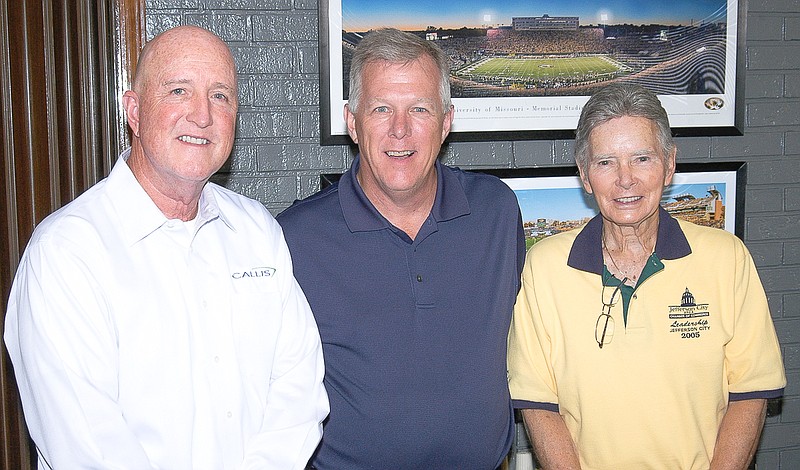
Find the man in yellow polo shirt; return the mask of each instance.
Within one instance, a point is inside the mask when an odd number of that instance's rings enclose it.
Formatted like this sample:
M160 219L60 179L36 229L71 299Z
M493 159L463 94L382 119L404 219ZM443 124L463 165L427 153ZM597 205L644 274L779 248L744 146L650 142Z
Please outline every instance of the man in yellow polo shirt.
M764 292L750 254L740 239L725 231L676 220L660 207L661 194L675 172L675 149L665 112L654 94L636 85L612 85L594 95L584 107L577 129L575 152L584 188L595 197L601 213L582 228L553 236L534 245L528 254L509 338L509 382L514 406L521 409L538 459L543 468L708 470L718 468L746 468L753 457L764 420L767 399L781 396L786 383L779 347Z

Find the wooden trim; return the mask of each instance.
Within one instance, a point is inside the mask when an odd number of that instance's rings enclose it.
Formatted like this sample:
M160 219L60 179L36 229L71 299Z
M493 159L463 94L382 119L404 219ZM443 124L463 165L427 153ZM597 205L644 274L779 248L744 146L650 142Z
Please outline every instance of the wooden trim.
M144 44L146 39L145 8L145 4L144 0L117 0L119 4L119 26L123 40L123 46L120 52L121 59L120 60L121 72L119 78L124 80L124 84L127 88L132 79L134 71L138 61L139 53Z
M129 138L127 122L121 99L124 92L131 88L134 73L138 60L140 52L146 40L145 4L145 0L116 0L118 4L118 28L120 39L117 49L118 57L114 101L116 105L120 142L126 144L119 147L117 154L129 145Z

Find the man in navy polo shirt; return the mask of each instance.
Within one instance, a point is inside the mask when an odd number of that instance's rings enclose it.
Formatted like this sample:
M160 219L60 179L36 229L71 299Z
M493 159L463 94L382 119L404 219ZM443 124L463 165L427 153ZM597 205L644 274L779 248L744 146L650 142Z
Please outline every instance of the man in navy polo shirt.
M442 144L450 130L454 111L450 100L448 59L437 46L409 33L388 29L369 32L357 47L350 72L350 99L344 110L349 134L360 152L339 182L294 205L278 216L293 258L295 275L311 304L322 338L331 413L324 426L323 442L310 463L316 469L460 469L493 470L502 464L513 437L513 420L506 375L506 340L524 257L524 243L518 206L513 192L496 178L447 167L436 161Z

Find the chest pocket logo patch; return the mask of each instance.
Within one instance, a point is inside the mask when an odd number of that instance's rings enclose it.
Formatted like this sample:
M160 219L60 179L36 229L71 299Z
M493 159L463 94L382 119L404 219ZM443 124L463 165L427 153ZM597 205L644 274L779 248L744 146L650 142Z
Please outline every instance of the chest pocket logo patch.
M682 295L680 305L669 306L670 333L678 335L683 339L696 339L701 337L703 332L707 331L711 328L709 324L709 304L699 304L695 302L694 296L687 287Z

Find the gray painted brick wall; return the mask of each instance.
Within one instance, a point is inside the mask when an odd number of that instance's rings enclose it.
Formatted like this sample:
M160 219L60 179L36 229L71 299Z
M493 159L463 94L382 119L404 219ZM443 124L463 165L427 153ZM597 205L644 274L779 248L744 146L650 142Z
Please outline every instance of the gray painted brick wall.
M678 139L680 162L747 161L748 165L745 239L759 268L783 350L789 383L782 403L772 405L757 456L758 469L800 469L800 0L749 0L747 19L745 96L746 100L745 135L733 137L691 137ZM297 199L312 194L318 187L320 173L345 171L353 155L348 146L320 147L319 142L319 74L317 40L317 0L146 0L146 25L148 38L177 24L194 24L208 28L224 38L232 47L240 76L240 112L236 145L231 158L214 180L264 203L275 214ZM572 164L572 140L454 143L448 144L442 161L466 168L517 168Z

